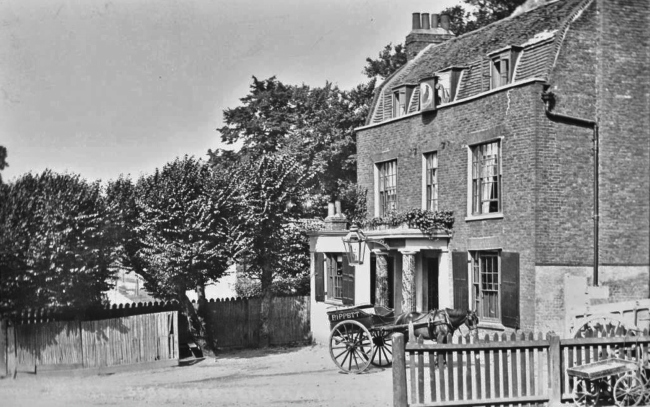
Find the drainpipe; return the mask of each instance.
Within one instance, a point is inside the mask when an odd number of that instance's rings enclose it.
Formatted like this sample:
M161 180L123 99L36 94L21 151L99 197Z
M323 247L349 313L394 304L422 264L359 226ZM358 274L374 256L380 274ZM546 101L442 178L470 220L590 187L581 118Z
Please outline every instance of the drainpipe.
M594 176L594 213L593 217L594 223L594 246L593 279L593 286L599 286L599 273L598 269L599 249L599 181L599 141L598 124L595 120L590 120L574 116L570 116L551 112L554 104L554 97L553 93L548 91L550 85L546 84L542 94L542 99L545 105L546 114L551 120L581 126L593 129L593 136L594 166L593 170Z

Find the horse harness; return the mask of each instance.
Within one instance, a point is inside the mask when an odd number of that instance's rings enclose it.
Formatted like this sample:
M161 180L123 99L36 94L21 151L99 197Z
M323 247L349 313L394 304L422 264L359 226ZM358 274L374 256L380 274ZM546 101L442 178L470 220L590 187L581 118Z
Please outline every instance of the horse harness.
M430 317L427 322L427 327L431 333L431 328L441 325L447 325L452 332L454 328L450 321L448 313L444 310L436 310L432 312L431 311L426 315ZM434 320L439 315L443 315L443 320ZM433 316L431 315L433 312Z

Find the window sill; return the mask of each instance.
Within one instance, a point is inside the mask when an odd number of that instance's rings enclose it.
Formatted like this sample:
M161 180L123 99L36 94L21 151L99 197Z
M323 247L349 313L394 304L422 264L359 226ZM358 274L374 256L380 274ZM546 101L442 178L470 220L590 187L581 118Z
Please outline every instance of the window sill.
M478 215L472 215L465 217L465 221L476 221L494 219L502 219L504 218L503 213L490 213L492 214Z
M477 328L481 329L493 331L505 331L506 328L500 322L496 321L480 321Z
M339 306L343 306L342 300L330 299L325 299L324 303L330 305Z

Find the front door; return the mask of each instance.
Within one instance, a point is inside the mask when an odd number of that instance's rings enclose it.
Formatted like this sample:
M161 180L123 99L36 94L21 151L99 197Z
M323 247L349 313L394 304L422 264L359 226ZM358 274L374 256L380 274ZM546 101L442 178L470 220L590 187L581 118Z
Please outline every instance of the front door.
M426 258L427 287L427 310L439 309L439 296L438 279L439 277L438 258Z

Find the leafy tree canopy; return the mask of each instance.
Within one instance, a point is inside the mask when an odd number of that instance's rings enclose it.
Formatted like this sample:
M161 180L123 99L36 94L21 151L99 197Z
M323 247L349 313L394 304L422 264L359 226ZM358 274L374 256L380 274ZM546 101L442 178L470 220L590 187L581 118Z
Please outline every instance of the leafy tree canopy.
M117 255L109 230L110 222L101 193L99 183L89 183L77 175L58 174L48 170L39 175L26 174L13 183L0 185L0 297L0 308L13 310L28 307L66 306L81 307L102 304L102 292L109 289L114 272L112 268Z
M139 246L138 254L142 275L145 279L145 288L159 298L175 298L221 277L228 267L232 256L231 245L236 228L231 221L234 205L232 179L212 171L206 163L187 156L167 164L153 174L139 179L136 189L135 203L138 216L135 229Z
M527 2L525 0L463 0L463 4L458 5L444 9L441 13L450 15L450 28L453 33L458 36L485 26L509 16L520 6Z
M0 145L0 170L1 172L4 168L8 167L8 163L6 162L7 154L7 149L3 146ZM0 173L0 184L2 184L2 177Z
M223 141L231 144L239 142L243 145L238 153L220 151L210 152L214 164L224 160L239 160L239 156L254 159L270 154L283 154L292 156L307 168L314 176L309 183L316 201L331 199L356 181L356 144L354 128L363 124L367 114L369 101L372 97L372 89L365 86L359 86L349 91L344 91L329 83L322 87L310 87L306 85L286 85L274 77L262 80L253 77L249 95L241 99L241 106L224 111L224 126L218 130Z
M363 73L370 78L378 77L383 80L389 76L407 62L407 57L405 48L402 44L392 45L392 43L385 46L383 50L379 54L377 59L366 58L366 65L364 68Z

